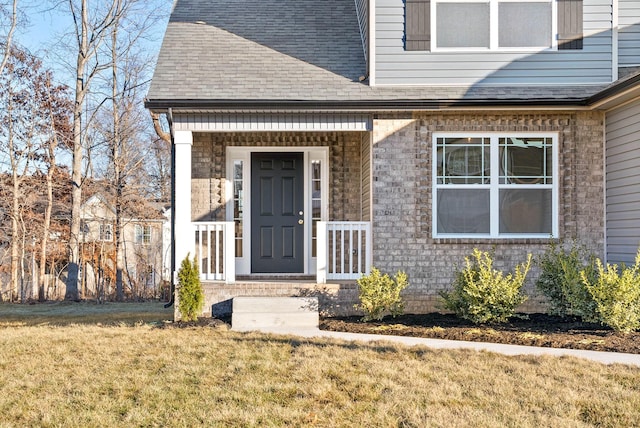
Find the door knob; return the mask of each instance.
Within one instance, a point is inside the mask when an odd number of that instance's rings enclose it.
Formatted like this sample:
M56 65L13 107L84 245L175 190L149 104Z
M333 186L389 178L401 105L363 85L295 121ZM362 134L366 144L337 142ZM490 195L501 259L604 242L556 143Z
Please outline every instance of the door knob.
M299 215L302 216L304 214L302 210L300 212L299 210Z
M304 220L300 219L298 220L298 224L302 225L304 222Z

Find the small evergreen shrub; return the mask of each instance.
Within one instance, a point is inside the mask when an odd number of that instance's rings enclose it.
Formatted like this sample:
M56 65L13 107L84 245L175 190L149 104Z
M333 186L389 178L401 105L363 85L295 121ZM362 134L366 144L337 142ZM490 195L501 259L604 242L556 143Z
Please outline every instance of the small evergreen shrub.
M397 272L393 279L387 274L382 275L378 269L372 267L370 275L364 275L357 280L359 288L359 296L360 304L354 306L364 312L363 321L377 320L381 320L387 310L394 317L403 313L404 305L400 295L401 291L408 286L408 278L405 272L401 271Z
M591 280L585 271L581 272L582 280L593 298L601 322L617 331L630 332L640 328L640 249L639 249L633 266L621 265L620 270L616 264L608 264L604 267L600 259L596 259L597 272L595 281Z
M515 273L509 273L505 276L502 271L493 268L493 259L491 253L479 251L476 247L473 251L472 257L465 257L465 267L457 272L452 291L440 293L445 308L454 312L460 317L477 324L506 322L510 317L514 316L516 307L528 298L521 291L533 257L529 254L526 262L516 266Z
M200 280L198 267L196 258L191 262L188 255L181 263L181 266L178 272L178 292L179 300L178 309L181 315L182 321L196 321L201 313L204 306L204 292Z
M543 255L536 258L536 262L542 271L536 281L536 288L545 295L550 303L549 312L554 315L565 316L573 315L579 316L585 321L597 321L596 306L580 275L583 270L588 278L594 278L595 272L595 257L584 248L573 242L570 248L566 248L561 242L552 241Z

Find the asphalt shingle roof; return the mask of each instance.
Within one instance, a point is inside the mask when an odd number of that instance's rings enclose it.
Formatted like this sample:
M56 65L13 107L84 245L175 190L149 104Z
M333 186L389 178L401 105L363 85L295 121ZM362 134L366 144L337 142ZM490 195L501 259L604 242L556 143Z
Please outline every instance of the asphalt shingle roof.
M603 86L577 86L433 87L372 87L358 79L366 74L366 63L353 0L177 0L165 36L148 96L149 101L245 101L317 102L419 100L505 100L582 100L599 91Z

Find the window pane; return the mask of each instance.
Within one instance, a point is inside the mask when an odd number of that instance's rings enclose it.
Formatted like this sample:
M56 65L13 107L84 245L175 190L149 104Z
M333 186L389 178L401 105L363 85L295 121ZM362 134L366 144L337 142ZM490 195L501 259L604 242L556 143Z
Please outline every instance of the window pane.
M500 234L516 233L520 234L525 233L548 234L552 233L552 189L501 189L499 194L500 200Z
M490 191L479 189L437 189L437 233L442 234L475 233L490 234Z
M490 46L489 3L442 3L437 5L436 14L437 38L437 47L484 47L488 48Z
M321 176L321 166L320 161L316 160L312 161L312 179L315 180L320 180Z
M551 3L547 2L505 2L499 4L499 47L549 47L551 44L551 34L552 30L551 21Z
M489 183L490 175L490 143L489 139L477 138L449 138L438 140L437 155L437 172L439 184L476 184Z
M312 218L320 220L321 216L321 201L319 200L313 200L312 203Z
M501 138L499 142L500 148L500 184L552 184L552 160L551 139L547 138Z

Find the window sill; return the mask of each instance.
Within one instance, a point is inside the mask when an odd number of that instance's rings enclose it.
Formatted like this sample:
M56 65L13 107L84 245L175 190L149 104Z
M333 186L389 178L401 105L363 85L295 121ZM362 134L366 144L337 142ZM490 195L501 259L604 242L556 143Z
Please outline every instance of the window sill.
M557 238L551 237L501 237L493 238L483 237L479 238L467 237L437 237L433 238L433 244L457 244L480 245L495 245L500 244L519 245L517 244L526 245L545 245L557 240Z

